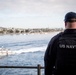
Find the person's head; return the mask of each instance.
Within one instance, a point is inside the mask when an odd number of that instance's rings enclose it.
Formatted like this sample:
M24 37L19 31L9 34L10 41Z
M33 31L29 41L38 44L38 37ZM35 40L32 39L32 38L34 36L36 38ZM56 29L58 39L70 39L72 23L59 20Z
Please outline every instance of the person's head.
M65 28L68 29L76 29L76 13L74 12L68 12L65 16L65 20L64 18L65 24Z

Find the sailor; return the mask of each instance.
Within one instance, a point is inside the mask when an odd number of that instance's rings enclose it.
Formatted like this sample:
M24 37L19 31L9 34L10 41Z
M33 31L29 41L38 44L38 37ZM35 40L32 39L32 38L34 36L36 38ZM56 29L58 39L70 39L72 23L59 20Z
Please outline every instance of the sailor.
M53 68L54 70L54 75L70 75L68 74L72 75L76 75L76 69L75 71L76 65L76 13L74 12L68 12L65 16L64 22L65 24L65 28L64 32L61 32L54 36L50 41L46 50L44 57L44 61L45 71L45 75L52 75L53 73Z

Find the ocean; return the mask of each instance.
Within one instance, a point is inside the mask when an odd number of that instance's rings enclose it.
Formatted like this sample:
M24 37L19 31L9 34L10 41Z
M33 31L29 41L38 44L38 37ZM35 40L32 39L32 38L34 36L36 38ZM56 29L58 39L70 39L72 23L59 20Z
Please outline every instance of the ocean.
M10 50L11 52L15 52L13 54L6 56L0 59L0 66L37 66L39 64L42 66L44 66L44 55L48 44L51 38L58 33L60 32L50 32L52 33L40 34L37 33L33 34L24 34L16 35L18 34L10 35L0 35L0 48L4 48ZM37 75L37 70L33 69L22 69L18 68L20 69L16 69L12 68L14 69L8 68L9 69L3 68L1 69L0 67L0 75ZM44 70L42 70L42 75L44 75Z

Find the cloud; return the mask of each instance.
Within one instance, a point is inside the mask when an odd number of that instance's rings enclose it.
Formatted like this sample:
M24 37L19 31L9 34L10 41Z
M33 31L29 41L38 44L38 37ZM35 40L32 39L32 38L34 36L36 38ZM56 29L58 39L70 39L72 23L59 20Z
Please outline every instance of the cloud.
M76 8L76 0L69 0L71 1L67 0L0 0L0 12L5 13L40 13L44 14L57 13L63 13L69 11L76 11L75 6Z
M44 26L42 27L47 27L47 24L50 28L51 27L58 25L57 27L62 26L62 23L64 18L64 14L68 12L69 11L75 11L76 13L76 7L75 9L76 5L76 0L0 0L0 22L3 27L3 25L6 26L17 26L18 24L18 28L20 26L21 28L23 24L23 27L35 27L40 26L38 27Z

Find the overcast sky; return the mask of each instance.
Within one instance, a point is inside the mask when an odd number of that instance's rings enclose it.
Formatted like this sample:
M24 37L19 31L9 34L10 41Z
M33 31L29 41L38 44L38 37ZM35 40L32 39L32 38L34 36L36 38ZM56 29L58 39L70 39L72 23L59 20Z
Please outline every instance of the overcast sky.
M0 0L0 27L10 27L25 28L64 28L64 17L66 13L72 11L76 12L76 0Z

